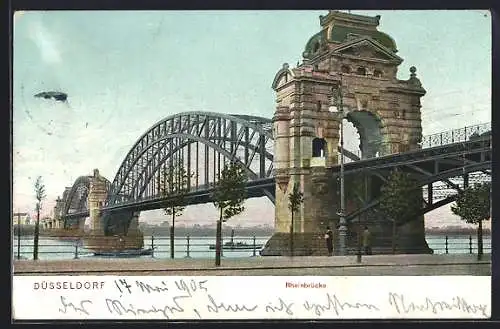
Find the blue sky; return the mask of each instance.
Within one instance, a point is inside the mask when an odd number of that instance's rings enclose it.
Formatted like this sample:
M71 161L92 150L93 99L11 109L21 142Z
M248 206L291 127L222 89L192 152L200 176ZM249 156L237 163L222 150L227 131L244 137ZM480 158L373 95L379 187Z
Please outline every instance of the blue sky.
M274 93L270 86L275 74L286 61L295 67L309 38L320 30L318 17L328 12L322 11L79 11L24 12L16 15L14 22L13 145L14 210L32 211L34 201L33 182L39 174L43 177L47 192L46 210L50 210L54 199L79 176L89 174L96 168L111 181L127 152L141 134L156 122L169 115L185 111L202 110L260 115L271 118L274 111ZM409 67L414 65L427 93L422 99L423 130L425 134L491 121L491 21L489 11L351 11L358 14L381 15L379 30L386 32L394 38L404 62L399 66L398 78L409 78ZM33 94L46 90L61 90L69 94L68 104L35 98ZM251 200L247 202L248 211L264 211L267 222L274 217L273 205L257 200ZM358 144L356 135L348 130L351 149Z

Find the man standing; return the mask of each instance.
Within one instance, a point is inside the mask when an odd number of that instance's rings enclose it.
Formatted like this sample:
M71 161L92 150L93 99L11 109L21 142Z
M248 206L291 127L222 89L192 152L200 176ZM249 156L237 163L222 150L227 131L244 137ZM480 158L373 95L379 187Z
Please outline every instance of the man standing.
M327 230L325 236L326 243L328 251L328 256L332 256L333 254L333 233L329 226L326 227Z
M368 228L369 227L365 226L363 234L363 245L365 252L366 255L370 255L372 254L371 241L371 233Z

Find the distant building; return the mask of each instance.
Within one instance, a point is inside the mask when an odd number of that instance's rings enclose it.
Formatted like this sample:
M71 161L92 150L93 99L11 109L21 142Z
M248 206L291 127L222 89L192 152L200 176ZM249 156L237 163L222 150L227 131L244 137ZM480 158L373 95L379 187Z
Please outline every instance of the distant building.
M13 213L13 225L18 225L19 223L22 225L32 225L33 223L28 213Z
M54 229L63 228L64 223L62 220L58 220L47 216L40 219L40 228L43 229Z

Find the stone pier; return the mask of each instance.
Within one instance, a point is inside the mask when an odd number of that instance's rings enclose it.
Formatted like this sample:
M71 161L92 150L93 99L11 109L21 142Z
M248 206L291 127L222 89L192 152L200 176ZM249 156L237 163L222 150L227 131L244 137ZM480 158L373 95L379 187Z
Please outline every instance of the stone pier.
M106 200L107 194L106 185L106 181L99 173L98 169L94 169L93 175L91 179L89 192L88 195L88 202L90 222L90 226L92 234L97 235L103 235L104 231L101 222L101 216L100 214L101 208Z
M105 202L107 197L106 179L100 175L98 169L95 169L91 179L88 200L90 223L90 232L84 236L84 243L87 248L92 250L107 251L130 249L140 249L144 245L142 232L138 229L138 221L140 212L135 212L131 214L132 218L129 220L122 216L119 219L124 229L119 232L114 232L111 234L106 234L104 227L104 221L101 213L101 209ZM128 216L130 215L127 211L124 215ZM125 223L129 224L128 227Z

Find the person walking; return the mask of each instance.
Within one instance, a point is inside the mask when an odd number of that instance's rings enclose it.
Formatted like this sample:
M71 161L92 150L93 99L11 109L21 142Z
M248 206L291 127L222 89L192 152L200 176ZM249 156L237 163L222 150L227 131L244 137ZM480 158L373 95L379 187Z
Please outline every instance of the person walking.
M326 227L327 230L325 234L326 245L328 250L328 256L332 256L333 254L333 233L329 226Z
M372 239L371 234L371 233L366 225L363 232L363 245L365 252L366 255L372 255L371 240Z

